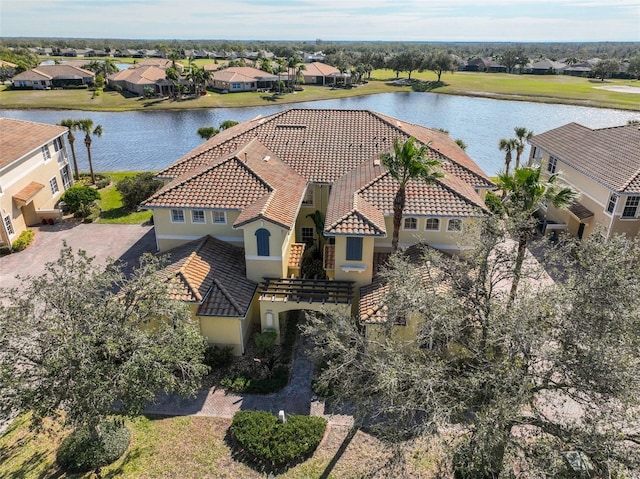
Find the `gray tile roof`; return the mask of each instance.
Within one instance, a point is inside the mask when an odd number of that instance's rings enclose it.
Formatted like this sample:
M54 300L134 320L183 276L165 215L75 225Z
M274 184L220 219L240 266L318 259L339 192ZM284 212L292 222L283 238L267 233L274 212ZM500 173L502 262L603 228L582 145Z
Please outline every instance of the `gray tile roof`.
M564 163L569 165L588 177L619 193L640 193L640 125L628 125L597 129L591 129L576 123L570 123L560 127L535 136L530 140L531 144L543 149Z

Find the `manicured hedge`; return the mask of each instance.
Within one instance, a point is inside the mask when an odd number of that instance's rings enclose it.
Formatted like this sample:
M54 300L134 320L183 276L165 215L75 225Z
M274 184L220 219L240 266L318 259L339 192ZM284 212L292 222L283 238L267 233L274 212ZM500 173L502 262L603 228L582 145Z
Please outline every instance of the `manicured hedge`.
M12 250L15 252L21 251L28 247L32 243L35 234L33 230L29 229L24 229L21 233L17 239L12 243Z
M82 428L75 431L63 441L56 455L56 462L64 469L69 472L85 472L112 463L123 455L129 445L130 437L130 432L125 425L115 422L101 426L102 431L100 437L91 437L87 428Z
M230 429L234 444L238 452L246 455L252 463L268 469L277 468L294 464L310 456L315 450L324 436L327 422L324 418L312 416L290 415L284 424L279 421L277 417L268 412L260 411L238 411L234 416Z

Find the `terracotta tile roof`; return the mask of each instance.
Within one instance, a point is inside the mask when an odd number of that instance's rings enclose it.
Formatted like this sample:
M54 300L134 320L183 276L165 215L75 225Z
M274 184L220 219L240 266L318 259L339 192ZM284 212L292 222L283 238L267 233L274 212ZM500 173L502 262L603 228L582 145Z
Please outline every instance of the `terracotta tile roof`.
M76 66L62 63L64 64L50 65L39 65L38 67L27 70L13 77L13 80L35 80L59 78L80 78L95 77L95 73L91 71Z
M134 68L123 70L108 77L109 81L125 81L134 84L144 85L155 84L158 80L166 79L166 70L160 67L153 65L145 65Z
M293 243L291 246L291 250L288 263L288 267L293 268L300 268L302 263L303 256L306 245L305 243Z
M325 244L324 248L323 261L323 268L326 270L334 270L335 266L335 244Z
M320 62L312 62L304 65L306 69L302 72L304 76L329 76L339 74L340 70L330 65Z
M531 144L541 148L560 160L574 168L586 176L604 185L614 191L622 193L640 193L640 127L636 125L628 125L598 129L591 129L573 122L535 136L530 140Z
M67 131L66 127L5 118L0 118L0 169L4 167L46 144Z
M257 288L257 283L246 278L245 273L246 267L243 249L209 236L199 239L173 249L167 253L170 263L161 273L174 286L172 298L200 304L197 314L204 316L245 317Z
M36 194L45 187L43 184L33 181L30 182L30 183L20 190L20 191L13 195L13 199L26 204Z

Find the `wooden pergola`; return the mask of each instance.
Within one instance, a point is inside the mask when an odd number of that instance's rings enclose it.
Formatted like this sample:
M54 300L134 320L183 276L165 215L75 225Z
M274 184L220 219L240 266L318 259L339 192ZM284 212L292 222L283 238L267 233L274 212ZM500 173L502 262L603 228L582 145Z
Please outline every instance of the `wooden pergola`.
M260 287L260 301L299 303L332 304L351 304L353 297L353 282L349 281L337 281L320 279L280 278L266 278Z

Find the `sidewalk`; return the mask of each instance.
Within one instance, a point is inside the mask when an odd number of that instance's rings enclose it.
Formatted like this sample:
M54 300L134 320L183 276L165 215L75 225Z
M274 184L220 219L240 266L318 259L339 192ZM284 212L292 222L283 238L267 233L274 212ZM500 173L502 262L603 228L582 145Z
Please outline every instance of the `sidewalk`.
M299 337L296 343L290 381L288 385L279 392L265 395L225 393L223 389L214 387L200 391L195 398L185 399L173 395L169 396L165 395L158 398L158 402L147 407L144 412L149 414L173 416L188 415L230 418L239 410L256 410L269 411L276 414L282 409L288 414L297 414L318 416L326 418L331 425L352 427L354 419L349 415L329 414L325 409L325 402L315 397L311 389L311 383L313 372L313 362L308 353L308 345L303 337Z

